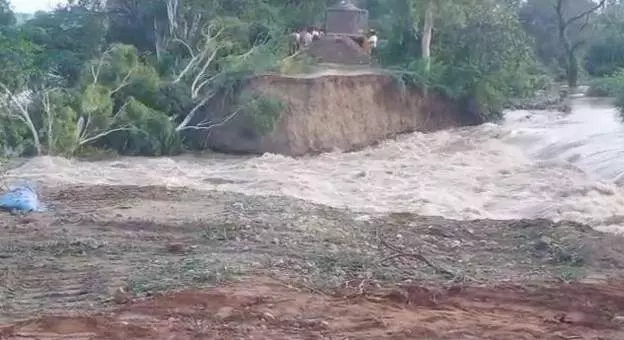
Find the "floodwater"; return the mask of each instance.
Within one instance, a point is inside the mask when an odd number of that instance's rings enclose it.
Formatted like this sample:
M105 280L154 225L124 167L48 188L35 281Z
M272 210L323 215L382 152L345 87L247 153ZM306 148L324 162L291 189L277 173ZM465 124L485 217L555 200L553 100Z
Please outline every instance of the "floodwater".
M253 195L284 195L370 214L398 211L441 216L458 219L497 218L505 219L542 217L554 219L566 219L589 223L601 229L618 232L624 219L624 190L619 186L624 184L624 126L620 123L617 110L605 99L577 98L572 101L573 108L570 114L542 111L510 111L502 123L449 130L428 134L414 133L353 153L332 153L296 159L272 154L251 157L212 155L163 158L122 158L108 161L84 162L52 157L44 157L33 159L12 172L13 176L51 185L76 184L114 184L182 186L205 190L235 191Z

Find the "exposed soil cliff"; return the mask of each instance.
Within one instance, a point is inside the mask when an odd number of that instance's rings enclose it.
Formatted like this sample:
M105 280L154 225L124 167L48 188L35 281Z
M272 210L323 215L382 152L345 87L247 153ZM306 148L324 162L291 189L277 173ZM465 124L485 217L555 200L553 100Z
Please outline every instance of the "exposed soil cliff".
M462 121L459 107L451 101L436 95L423 96L420 90L403 88L391 75L360 71L342 72L328 71L306 76L288 76L266 75L254 78L247 84L247 90L278 99L285 105L272 132L261 136L250 129L249 123L242 115L202 137L204 145L219 151L241 153L262 153L266 152L297 156L336 150L348 151L374 144L379 141L403 133L417 131L427 132L476 122ZM220 110L213 107L212 112Z

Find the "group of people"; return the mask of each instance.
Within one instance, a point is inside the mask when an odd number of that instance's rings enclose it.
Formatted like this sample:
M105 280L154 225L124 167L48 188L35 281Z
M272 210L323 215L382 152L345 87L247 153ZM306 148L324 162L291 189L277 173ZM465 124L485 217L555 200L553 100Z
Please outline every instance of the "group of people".
M294 54L302 48L308 47L314 40L318 40L324 37L326 33L324 29L320 29L314 26L308 26L310 27L301 28L291 34L293 41L291 50L291 54ZM366 38L359 44L364 48L371 53L373 53L377 47L378 41L378 37L376 32L374 29L370 29L368 33Z
M374 29L370 29L368 33L368 34L357 37L355 40L366 52L372 55L374 54L377 48L378 44L378 37L376 32Z
M303 47L307 47L315 40L321 39L325 35L325 31L314 26L309 26L311 27L302 28L292 33L294 41L294 47L295 51Z

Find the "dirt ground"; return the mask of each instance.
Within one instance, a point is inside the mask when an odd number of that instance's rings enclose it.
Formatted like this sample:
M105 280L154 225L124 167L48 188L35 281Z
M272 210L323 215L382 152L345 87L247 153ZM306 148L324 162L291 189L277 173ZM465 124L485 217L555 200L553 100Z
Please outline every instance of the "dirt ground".
M312 57L316 60L320 62L334 63L348 65L370 65L373 61L370 55L355 41L348 37L336 36L331 37L327 37L323 39L314 41L312 43L306 51L306 54Z
M158 187L85 186L81 187L44 188L43 199L51 204L50 212L23 216L0 213L0 339L624 339L624 243L621 237L599 233L586 226L542 220L495 221L457 221L406 214L372 217L282 197L253 197L230 193L206 192Z

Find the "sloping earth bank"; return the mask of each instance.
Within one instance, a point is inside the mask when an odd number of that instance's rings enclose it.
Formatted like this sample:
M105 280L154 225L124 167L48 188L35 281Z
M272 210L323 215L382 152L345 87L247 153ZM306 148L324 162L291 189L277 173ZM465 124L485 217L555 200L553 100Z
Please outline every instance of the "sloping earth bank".
M624 243L621 237L598 233L587 226L543 220L498 221L491 220L457 221L399 213L378 219L282 197L251 197L236 194L147 187L87 186L46 189L44 195L52 204L52 212L28 216L1 215L0 262L0 338L9 339L624 339L624 279Z
M390 73L367 70L350 69L339 72L332 70L319 71L307 76L286 76L273 74L261 75L250 79L241 93L252 93L266 99L271 99L282 105L274 121L268 111L261 115L257 112L246 112L230 117L237 108L228 106L227 97L218 97L208 105L205 114L219 116L197 117L217 121L226 118L228 123L205 133L201 132L190 134L201 146L228 153L249 153L256 154L273 153L291 156L302 156L336 150L357 150L380 142L388 138L414 131L427 132L483 122L479 117L469 113L454 101L432 92L425 96L420 89L411 88ZM271 127L268 132L259 131L253 127L261 125Z

